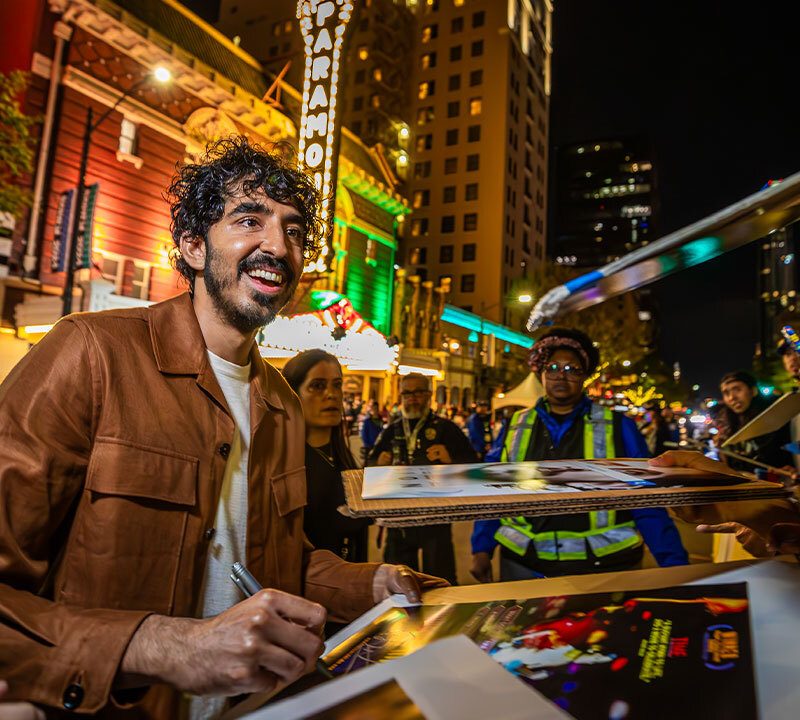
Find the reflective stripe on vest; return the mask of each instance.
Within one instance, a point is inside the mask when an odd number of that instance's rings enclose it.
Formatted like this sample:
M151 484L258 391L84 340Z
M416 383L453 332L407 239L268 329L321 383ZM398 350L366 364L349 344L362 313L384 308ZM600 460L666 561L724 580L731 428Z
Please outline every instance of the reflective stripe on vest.
M495 534L495 540L516 554L524 555L532 541L539 559L546 560L585 560L588 556L586 546L587 542L595 557L605 557L621 551L638 546L643 542L634 522L616 523L616 511L590 511L590 530L583 532L561 531L534 533L531 525L523 516L501 519L501 526ZM588 419L584 419L584 459L615 458L613 415L611 410L593 403ZM534 408L518 411L513 417L503 449L503 461L524 462L537 414Z

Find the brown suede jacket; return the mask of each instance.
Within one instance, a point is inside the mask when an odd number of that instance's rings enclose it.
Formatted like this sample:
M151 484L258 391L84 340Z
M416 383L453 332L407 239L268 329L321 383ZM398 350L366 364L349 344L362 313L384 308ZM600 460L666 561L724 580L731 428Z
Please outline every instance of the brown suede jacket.
M177 693L163 686L152 689L136 707L122 708L112 686L128 642L148 613L194 617L234 424L207 357L205 344L188 294L146 308L73 315L59 322L0 385L0 677L9 681L12 698L108 717L177 717ZM252 346L251 421L247 566L262 585L305 597L326 607L332 620L349 621L372 606L372 580L377 564L350 565L329 552L314 550L303 534L303 508L306 503L304 424L299 401L277 370L264 361Z

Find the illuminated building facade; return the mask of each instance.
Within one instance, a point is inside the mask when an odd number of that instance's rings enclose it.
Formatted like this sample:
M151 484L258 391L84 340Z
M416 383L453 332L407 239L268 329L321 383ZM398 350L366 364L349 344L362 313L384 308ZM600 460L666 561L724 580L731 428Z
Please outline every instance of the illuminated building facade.
M38 169L31 182L35 205L28 217L19 218L12 233L8 277L1 280L2 324L0 373L8 372L1 360L34 342L59 318L65 274L52 260L58 238L57 215L63 196L76 186L81 139L88 105L97 117L119 103L92 135L86 185L97 185L89 267L77 272L74 309L95 310L160 301L184 290L167 258L171 245L168 207L162 195L179 161L199 156L206 143L237 132L265 145L279 141L299 149L301 93L287 90L284 104L273 103L267 94L272 82L258 61L174 0L101 0L91 3L74 0L42 0L31 5L30 43L12 67L32 67L32 79L24 101L27 111L43 115L45 129L37 151ZM311 273L286 314L305 314L309 285L348 294L350 303L366 324L386 336L390 330L397 219L408 210L384 158L345 130L339 142L336 212L328 273ZM171 84L159 87L146 78L158 64L172 71Z
M410 8L414 3L403 0L358 0L353 2L355 15L347 31L348 39L344 49L346 72L340 73L339 113L344 125L369 146L381 145L395 172L402 178L408 159L401 159L408 150L410 114L409 107L412 55L414 40L414 17ZM228 37L236 39L240 46L255 56L272 76L280 76L288 85L300 89L304 82L304 41L298 30L296 16L297 0L219 0L211 18L217 28Z
M510 299L523 292L529 270L544 261L545 250L552 4L547 0L499 2L495 0L423 0L416 5L417 29L412 85L412 145L408 182L413 213L406 231L404 264L408 271L435 283L446 277L451 281L450 303L499 323L521 328L528 310Z
M658 202L656 178L651 151L642 139L595 139L558 148L555 164L555 192L553 208L554 227L551 257L556 264L584 267L602 266L656 238Z

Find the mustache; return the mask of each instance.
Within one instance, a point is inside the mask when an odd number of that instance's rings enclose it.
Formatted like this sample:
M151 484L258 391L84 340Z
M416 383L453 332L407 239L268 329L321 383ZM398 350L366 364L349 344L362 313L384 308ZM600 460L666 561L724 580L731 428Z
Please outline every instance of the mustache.
M291 284L294 279L294 272L286 260L267 254L258 254L247 258L241 261L238 266L238 276L251 270L258 269L264 269L280 273L286 280L287 284Z

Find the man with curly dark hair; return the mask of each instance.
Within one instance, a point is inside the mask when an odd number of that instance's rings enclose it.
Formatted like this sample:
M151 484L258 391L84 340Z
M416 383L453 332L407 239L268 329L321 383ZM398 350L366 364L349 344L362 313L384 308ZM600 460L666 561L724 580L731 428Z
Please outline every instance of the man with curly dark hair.
M396 591L418 600L422 578L401 566L347 563L328 551L316 551L303 535L305 429L299 402L278 371L262 360L253 338L291 298L307 260L314 258L320 245L319 194L307 176L241 137L212 145L203 161L182 167L170 188L175 267L189 283L190 292L149 307L72 315L61 320L0 385L0 508L0 676L9 681L9 697L65 710L131 717L118 706L139 703L135 717L218 718L229 696L281 687L313 668L321 649L320 632L327 618L345 623ZM229 575L233 561L243 561L264 589L243 602Z

